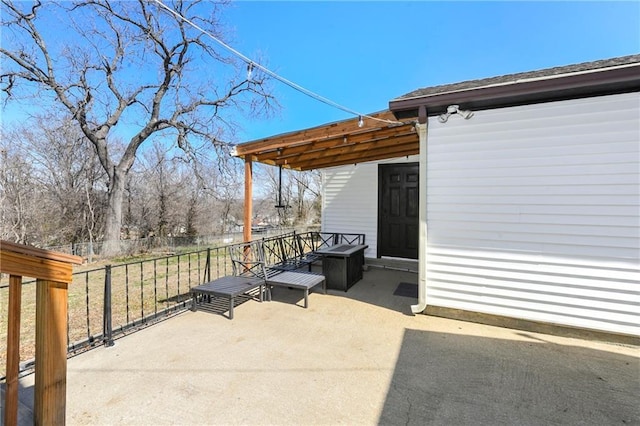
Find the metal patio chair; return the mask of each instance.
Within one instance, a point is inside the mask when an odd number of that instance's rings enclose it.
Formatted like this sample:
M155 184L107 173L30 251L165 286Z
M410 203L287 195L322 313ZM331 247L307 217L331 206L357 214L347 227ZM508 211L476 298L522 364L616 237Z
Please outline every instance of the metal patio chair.
M228 304L229 320L234 318L234 306L236 298L243 295L254 293L255 288L259 288L258 300L263 301L266 271L260 242L250 242L229 246L228 248L232 264L233 276L225 276L192 288L190 292L192 296L192 311L197 311L198 303L202 302L205 298L209 300L213 297L228 298Z

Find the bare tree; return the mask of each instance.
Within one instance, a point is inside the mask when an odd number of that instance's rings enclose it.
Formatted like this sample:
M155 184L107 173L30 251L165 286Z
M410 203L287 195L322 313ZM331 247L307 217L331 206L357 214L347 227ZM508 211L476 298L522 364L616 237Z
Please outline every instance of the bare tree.
M183 207L188 197L188 190L182 182L190 177L185 171L179 159L171 156L170 152L160 144L155 142L150 149L144 153L141 166L144 170L144 180L147 194L151 197L151 203L153 214L153 224L154 236L163 238L180 233L180 229L183 222ZM187 190L183 197L181 192Z
M0 192L3 196L1 207L3 219L1 235L20 242L46 246L80 242L99 231L100 225L100 211L104 206L106 183L105 174L96 158L92 154L93 148L81 132L67 120L49 114L32 123L2 129L3 137L0 146L3 153L0 170Z
M233 230L238 220L242 217L243 183L243 172L238 162L228 162L223 169L214 167L211 160L201 166L208 168L208 173L203 173L199 175L203 190L203 194L208 200L209 207L206 211L206 216L204 219L209 222L209 229L212 229L214 233L222 235Z
M295 216L290 204L294 198L294 193L291 178L293 172L287 169L282 169L282 175L277 167L269 166L257 168L256 173L260 178L266 191L266 197L272 200L273 203L270 212L278 217L278 226L288 226L293 225Z
M313 170L302 172L294 172L290 174L290 178L295 184L296 222L300 224L308 224L320 218L321 212L321 173L317 170Z
M36 124L31 123L18 126L9 132L11 139L22 146L25 158L29 161L33 169L28 179L37 183L39 209L46 213L37 230L40 234L40 244L51 245L82 242L100 227L100 223L106 190L106 176L93 152L92 146L77 126L66 117L57 117L51 113L39 116Z
M36 222L37 204L34 194L38 192L29 178L32 170L30 164L23 156L19 145L11 143L10 138L3 138L0 143L0 237L4 239L11 239L16 242L25 244L31 242L33 235L28 231L33 229Z
M108 177L107 202L104 236L106 242L120 240L123 200L126 179L141 145L155 134L175 140L180 148L188 152L213 145L223 154L226 146L222 141L226 133L233 130L234 117L228 112L241 110L253 114L267 113L275 102L267 89L264 75L254 72L252 78L244 72L244 65L214 50L204 34L194 29L183 20L167 12L151 0L123 1L95 0L72 2L15 2L2 0L2 42L0 49L3 67L0 73L0 82L7 98L24 98L37 92L41 101L51 100L56 107L68 111L94 147L97 156ZM222 3L203 1L185 2L177 0L170 3L170 7L211 34L220 37L219 8ZM126 134L128 141L121 155L114 155L111 145L114 135ZM117 243L105 246L105 255L117 252Z
M275 203L270 206L269 213L277 215L279 225L283 226L296 225L307 225L319 219L321 207L321 176L319 171L315 170L301 172L283 168L280 179L278 167L266 166L258 168L256 172L266 191L266 196Z

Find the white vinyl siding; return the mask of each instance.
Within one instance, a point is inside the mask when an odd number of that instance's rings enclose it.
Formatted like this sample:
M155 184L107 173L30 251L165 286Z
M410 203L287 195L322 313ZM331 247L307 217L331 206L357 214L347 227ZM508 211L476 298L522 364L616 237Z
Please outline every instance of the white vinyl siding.
M427 159L427 215L428 229L427 304L432 305L625 334L640 335L640 93L630 93L475 112L470 121L454 115L445 123L440 123L435 116L429 119ZM323 230L366 233L369 246L367 257L376 256L378 162L324 170ZM415 157L384 161L389 162L418 161Z
M365 234L366 243L369 247L365 252L366 257L376 258L377 254L378 164L418 162L418 156L411 156L386 161L361 163L356 165L331 168L323 170L323 197L322 230L332 232L359 233Z
M427 193L428 251L427 304L627 334L640 335L640 129L640 95L633 93L476 112L470 121L454 116L445 124L429 119Z

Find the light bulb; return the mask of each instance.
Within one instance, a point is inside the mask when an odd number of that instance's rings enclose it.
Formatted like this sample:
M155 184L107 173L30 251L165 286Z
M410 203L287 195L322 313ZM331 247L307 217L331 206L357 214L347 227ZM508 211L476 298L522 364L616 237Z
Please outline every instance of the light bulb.
M253 63L249 62L247 66L247 80L251 80L253 68Z

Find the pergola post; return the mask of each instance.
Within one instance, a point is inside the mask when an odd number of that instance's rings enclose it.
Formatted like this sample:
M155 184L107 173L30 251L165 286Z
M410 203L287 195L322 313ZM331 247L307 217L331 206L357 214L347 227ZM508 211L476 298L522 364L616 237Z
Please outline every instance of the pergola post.
M251 241L252 235L251 231L252 219L252 161L249 155L245 160L245 175L244 198L244 215L243 238L245 242Z

